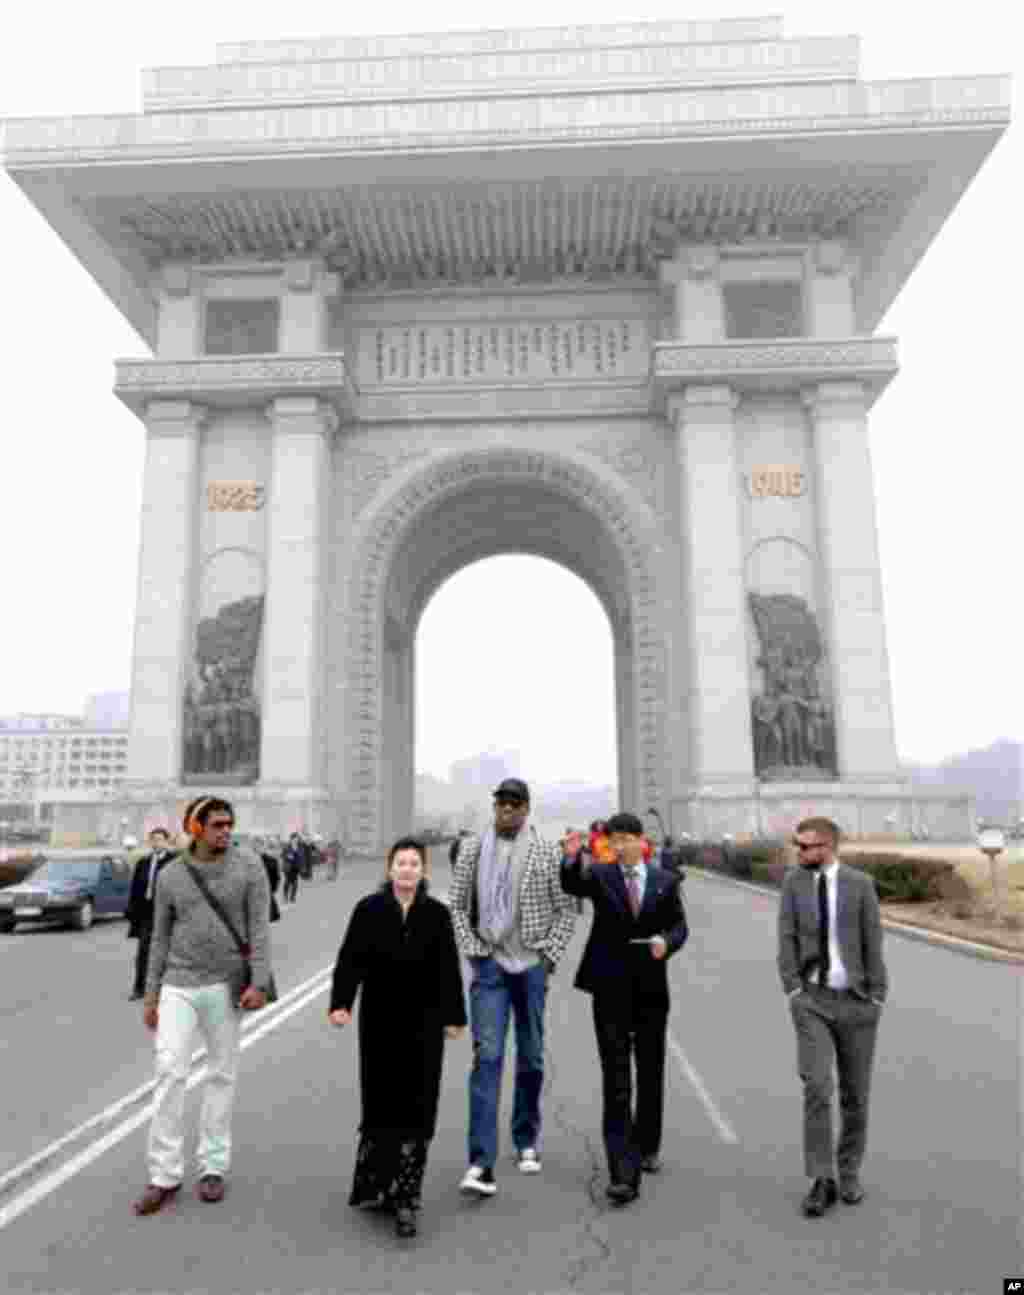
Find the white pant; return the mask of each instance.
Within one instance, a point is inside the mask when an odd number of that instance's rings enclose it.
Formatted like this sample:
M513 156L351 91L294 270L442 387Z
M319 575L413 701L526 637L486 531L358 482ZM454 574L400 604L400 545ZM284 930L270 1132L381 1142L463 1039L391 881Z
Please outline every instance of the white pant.
M164 1188L180 1184L184 1176L184 1129L186 1088L197 1032L202 1035L207 1051L197 1150L198 1177L208 1174L226 1175L231 1163L231 1120L240 1051L241 1012L233 1006L228 985L221 983L194 988L164 985L160 992L158 1029L156 1035L156 1082L148 1144L149 1182Z

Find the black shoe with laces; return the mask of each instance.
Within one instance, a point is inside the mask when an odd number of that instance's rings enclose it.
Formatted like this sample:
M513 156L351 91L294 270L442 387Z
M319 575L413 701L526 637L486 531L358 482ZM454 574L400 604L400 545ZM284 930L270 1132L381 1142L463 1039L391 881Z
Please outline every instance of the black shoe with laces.
M819 1178L814 1180L810 1191L802 1202L801 1208L805 1217L821 1217L836 1204L838 1194L835 1180L831 1178Z

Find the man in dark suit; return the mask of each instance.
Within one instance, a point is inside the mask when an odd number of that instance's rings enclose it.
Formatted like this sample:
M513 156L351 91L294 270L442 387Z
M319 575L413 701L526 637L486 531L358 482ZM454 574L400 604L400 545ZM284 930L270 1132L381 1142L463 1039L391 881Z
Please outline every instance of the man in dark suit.
M128 907L126 913L129 923L128 936L137 940L133 990L130 996L131 1001L143 999L153 926L154 908L153 896L157 875L164 865L176 852L170 848L169 833L163 828L157 827L150 832L148 841L151 851L137 862L132 875Z
M594 920L574 985L591 994L595 1031L603 1078L603 1131L610 1181L605 1194L618 1206L636 1200L642 1172L658 1172L663 1119L665 1050L669 1000L666 960L685 944L688 930L676 875L644 860L644 834L641 819L623 811L607 821L607 835L618 862L585 864L581 856L582 837L576 832L567 837L561 869L561 884L567 893L593 902ZM636 1062L637 1096L634 1116L631 1065Z
M889 986L882 954L882 930L879 905L872 877L838 862L839 827L829 819L813 817L798 823L794 839L801 866L788 872L782 886L778 923L778 968L796 1030L798 1066L804 1093L803 1137L805 1169L812 1185L800 1208L807 1217L821 1217L840 1199L852 1205L864 1199L859 1174L866 1144L869 1090L878 1024ZM833 1144L833 1057L839 1077L841 1129L837 1148ZM838 1190L834 1166L838 1166Z

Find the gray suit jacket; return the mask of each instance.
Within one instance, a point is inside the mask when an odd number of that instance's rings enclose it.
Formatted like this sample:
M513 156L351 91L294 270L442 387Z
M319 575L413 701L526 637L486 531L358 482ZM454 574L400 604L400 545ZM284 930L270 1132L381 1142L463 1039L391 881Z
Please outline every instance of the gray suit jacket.
M882 929L879 903L871 876L840 863L837 876L836 907L837 936L852 992L859 997L884 1001L888 990L888 978L882 954ZM819 958L817 883L817 873L798 866L788 871L783 881L778 920L778 967L784 991L788 994L802 986Z

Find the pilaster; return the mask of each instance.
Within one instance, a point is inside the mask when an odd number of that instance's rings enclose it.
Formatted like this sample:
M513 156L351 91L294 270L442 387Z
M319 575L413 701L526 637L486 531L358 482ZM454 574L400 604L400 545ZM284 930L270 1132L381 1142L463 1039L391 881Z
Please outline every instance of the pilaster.
M327 332L327 299L337 291L337 276L326 273L324 263L316 258L291 260L286 263L282 271L280 349L283 354L316 354L326 350Z
M193 272L188 265L169 263L159 271L154 287L158 303L155 355L158 360L192 359L200 350L200 303Z
M803 393L812 420L817 502L817 521L835 708L836 743L840 777L853 780L891 780L899 777L892 710L889 663L885 634L873 480L864 386L856 382L823 383Z
M690 776L702 784L749 783L753 776L740 499L734 421L737 397L728 385L690 386L679 395L669 396L669 414L676 431L681 483L681 526L687 588L686 608L690 666L689 719L691 738Z
M326 505L331 437L337 425L337 416L330 404L314 396L292 396L275 398L269 406L273 441L268 523L268 557L264 639L263 719L261 758L261 784L319 786L323 779L321 738L325 626L322 612L326 574Z
M179 779L181 769L182 704L186 662L189 654L194 600L199 433L206 409L188 401L153 400L146 406L144 418L147 432L137 604L134 641L128 774L132 782L165 783Z
M720 277L720 259L716 249L708 246L679 247L673 258L659 263L659 277L662 284L673 295L673 337L680 342L693 345L721 343L725 338L724 305Z
M853 337L858 331L854 302L853 284L854 266L851 255L842 243L836 240L827 240L814 245L807 253L805 288L806 313L808 333L811 337L836 339Z

